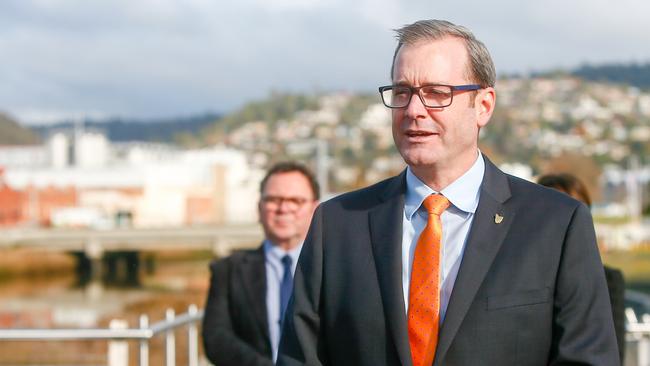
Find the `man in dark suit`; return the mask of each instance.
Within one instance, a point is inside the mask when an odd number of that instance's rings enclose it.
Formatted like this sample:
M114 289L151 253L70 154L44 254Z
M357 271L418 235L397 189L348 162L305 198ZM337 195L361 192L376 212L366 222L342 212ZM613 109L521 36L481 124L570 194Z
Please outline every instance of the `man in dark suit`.
M442 20L419 21L397 31L399 40L391 71L392 85L379 88L384 104L392 109L393 135L397 148L409 167L399 176L325 202L315 212L296 272L294 291L283 330L278 365L428 366L433 365L473 366L478 365L618 365L617 349L604 275L589 211L584 205L560 193L502 173L478 149L479 130L487 125L496 104L494 65L486 48L469 30Z
M302 165L290 162L277 164L268 171L260 186L259 219L264 229L265 239L261 247L257 249L237 252L226 258L211 263L210 267L212 275L203 324L203 337L205 352L211 362L219 366L271 366L276 358L283 315L290 297L296 263L319 196L318 184L311 172Z

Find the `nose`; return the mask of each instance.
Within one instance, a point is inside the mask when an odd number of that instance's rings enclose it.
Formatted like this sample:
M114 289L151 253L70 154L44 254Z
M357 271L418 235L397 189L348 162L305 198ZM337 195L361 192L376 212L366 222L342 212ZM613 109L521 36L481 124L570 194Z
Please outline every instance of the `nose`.
M413 93L409 102L409 103L406 107L405 114L409 119L413 120L422 118L426 116L426 108L423 103L418 93Z
M291 211L292 207L291 203L289 200L283 199L281 199L276 208L276 211L279 212L286 212Z

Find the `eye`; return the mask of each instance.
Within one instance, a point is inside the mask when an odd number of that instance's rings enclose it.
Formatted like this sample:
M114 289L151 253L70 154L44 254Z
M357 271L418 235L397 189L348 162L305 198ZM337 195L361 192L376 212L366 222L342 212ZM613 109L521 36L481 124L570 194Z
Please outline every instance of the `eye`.
M449 96L450 92L449 88L434 86L431 87L421 88L422 93L424 96L439 97L444 97Z
M411 91L409 88L403 87L396 87L392 89L393 96L396 98L408 98L410 95Z
M286 198L287 201L292 204L298 206L302 206L307 200L303 198L297 197L289 197L291 198Z

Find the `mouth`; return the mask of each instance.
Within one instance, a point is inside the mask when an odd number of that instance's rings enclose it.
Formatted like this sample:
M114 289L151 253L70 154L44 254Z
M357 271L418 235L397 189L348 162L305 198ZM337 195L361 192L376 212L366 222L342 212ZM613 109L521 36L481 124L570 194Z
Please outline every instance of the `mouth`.
M285 218L275 218L277 219L273 220L274 224L281 227L288 226L295 222L295 219Z
M423 141L428 139L434 136L439 136L439 133L431 131L421 130L414 130L408 129L410 130L406 130L404 134L407 139L414 142Z

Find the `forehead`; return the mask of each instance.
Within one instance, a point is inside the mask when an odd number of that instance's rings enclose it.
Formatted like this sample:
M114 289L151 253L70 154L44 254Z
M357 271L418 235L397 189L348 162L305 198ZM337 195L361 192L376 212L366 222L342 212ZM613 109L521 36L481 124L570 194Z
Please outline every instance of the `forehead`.
M412 44L408 44L401 47L395 59L393 83L405 83L413 85L421 85L427 83L457 84L466 82L468 78L468 55L465 40L455 37L445 37L437 40L425 40Z
M269 177L264 187L264 194L267 195L294 196L307 197L313 197L312 190L309 180L301 173L297 171L293 171L289 172L283 172L274 174Z

